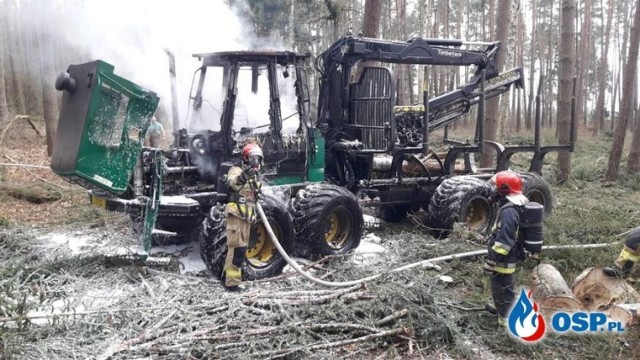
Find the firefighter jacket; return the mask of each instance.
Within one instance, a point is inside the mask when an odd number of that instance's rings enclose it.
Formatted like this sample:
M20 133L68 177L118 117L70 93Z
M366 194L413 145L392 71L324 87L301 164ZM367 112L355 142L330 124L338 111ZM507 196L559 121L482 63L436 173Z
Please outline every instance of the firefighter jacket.
M633 263L637 263L640 259L640 226L631 230L625 242L623 249L620 254L616 261L622 269L624 263L628 261Z
M226 207L227 215L232 215L252 223L256 222L256 213L255 206L257 199L257 194L261 188L261 184L258 180L258 174L248 179L242 166L232 166L227 175L227 184L229 188L228 201Z
M515 272L517 263L525 258L524 247L524 243L521 239L520 222L521 211L520 207L511 203L507 203L501 207L497 217L497 220L492 229L492 234L489 240L487 262L484 267L497 273L508 274Z

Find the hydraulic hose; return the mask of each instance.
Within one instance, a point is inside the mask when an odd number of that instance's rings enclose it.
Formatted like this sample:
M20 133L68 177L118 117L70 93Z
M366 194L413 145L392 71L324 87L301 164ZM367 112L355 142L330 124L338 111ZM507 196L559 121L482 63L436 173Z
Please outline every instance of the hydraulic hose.
M275 235L259 202L256 202L256 208L268 233L277 249L286 262L301 275L307 279L320 285L331 287L347 287L352 286L381 277L385 273L378 273L361 279L341 282L332 282L319 279L306 272L295 261L291 259L282 246ZM404 271L419 266L428 266L438 262L470 257L486 255L488 250L478 250L442 256L411 263L388 271L388 273ZM609 243L590 244L576 245L561 245L543 246L542 249L545 250L571 249L599 248L611 246L620 243L620 241Z

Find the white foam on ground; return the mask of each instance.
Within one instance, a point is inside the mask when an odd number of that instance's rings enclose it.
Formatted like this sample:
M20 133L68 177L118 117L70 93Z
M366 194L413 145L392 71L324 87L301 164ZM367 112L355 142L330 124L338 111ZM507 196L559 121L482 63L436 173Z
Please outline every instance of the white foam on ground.
M45 246L49 245L53 245L55 247L61 247L68 248L74 256L88 251L95 246L89 243L96 238L94 237L75 233L69 234L64 234L54 233L43 236L37 238L40 240L44 240Z
M363 214L363 219L366 225L367 224L380 224L384 223L384 221L380 219L373 216L367 214Z
M198 242L192 244L192 246L187 254L179 258L179 261L182 266L180 268L180 274L199 273L206 270L206 266L203 261L200 254L200 246Z
M76 298L72 297L57 299L50 303L39 306L37 310L32 310L27 313L27 317L31 317L30 322L37 325L45 325L53 323L53 315L69 313L81 313L87 311L96 311L101 309L105 309L119 301L123 297L128 295L120 289L94 289L88 291L81 296Z
M361 240L360 244L354 251L354 263L358 265L366 265L374 262L379 259L381 254L387 251L384 247L380 245L382 239L378 236L373 233L367 233Z
M80 255L97 251L107 256L141 255L144 253L142 244L127 246L115 246L106 239L96 236L85 235L80 233L54 233L38 237L42 242L44 248L48 249L61 250L72 255ZM181 265L180 270L180 274L198 273L207 269L200 255L200 247L198 242L186 243L188 244L162 246L152 247L149 252L149 256L166 256L177 257Z

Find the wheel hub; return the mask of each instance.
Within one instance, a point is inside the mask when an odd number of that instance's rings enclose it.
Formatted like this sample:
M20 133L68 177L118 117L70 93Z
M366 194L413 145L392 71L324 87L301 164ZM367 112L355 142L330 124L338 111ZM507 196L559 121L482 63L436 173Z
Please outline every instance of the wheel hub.
M486 225L489 220L490 206L486 200L482 198L474 198L469 204L465 212L464 223L469 227L473 229L478 229Z
M329 246L335 249L341 249L347 241L349 236L352 224L349 216L345 209L340 209L333 210L325 221L324 230L324 236L325 240Z
M526 195L529 200L533 202L536 202L544 206L545 204L545 198L543 194L539 191L535 190L533 191L532 191Z
M277 250L266 229L261 221L252 228L252 238L246 251L246 259L254 266L259 267L267 265L272 261ZM276 237L280 237L281 232L279 226L270 223Z

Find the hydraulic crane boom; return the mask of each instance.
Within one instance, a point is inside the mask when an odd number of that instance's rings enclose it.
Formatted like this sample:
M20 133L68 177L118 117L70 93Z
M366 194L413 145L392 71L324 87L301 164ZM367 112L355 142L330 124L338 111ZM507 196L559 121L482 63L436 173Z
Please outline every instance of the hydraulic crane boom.
M523 89L523 76L521 68L515 68L500 74L494 62L501 46L499 42L467 42L462 40L430 39L414 38L406 42L391 41L359 37L347 36L340 39L316 59L316 69L321 73L318 113L318 121L330 124L344 124L349 122L345 104L350 99L348 86L352 81L353 68L361 61L377 61L387 63L424 65L475 66L475 71L468 83L453 91L439 95L429 100L429 131L434 131L450 123L468 111L470 107L478 102L482 70L485 70L485 99L490 98L508 91L512 83ZM482 50L467 49L462 46L475 46Z

